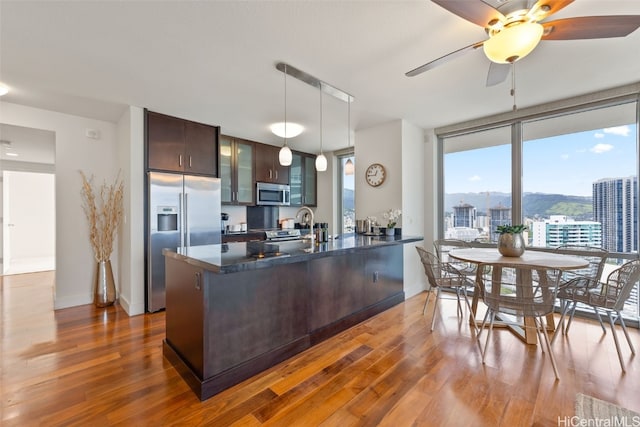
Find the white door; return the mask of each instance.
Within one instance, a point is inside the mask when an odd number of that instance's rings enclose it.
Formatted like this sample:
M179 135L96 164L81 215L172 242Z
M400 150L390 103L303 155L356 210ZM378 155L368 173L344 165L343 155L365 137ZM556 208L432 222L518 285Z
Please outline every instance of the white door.
M3 171L3 274L16 274L55 269L55 174L11 171Z

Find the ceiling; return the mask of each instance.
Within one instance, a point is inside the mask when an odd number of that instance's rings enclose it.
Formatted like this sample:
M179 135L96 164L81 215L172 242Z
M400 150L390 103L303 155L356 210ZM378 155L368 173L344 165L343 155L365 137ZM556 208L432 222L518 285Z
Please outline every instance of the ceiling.
M269 131L268 125L284 118L284 74L274 69L277 62L284 61L356 97L351 107L351 126L355 131L402 118L420 127L428 129L511 110L510 80L490 88L484 86L489 63L480 49L410 79L404 73L432 59L486 38L483 29L450 13L430 1L85 1L0 1L0 80L12 88L5 101L115 122L129 104L201 122L220 125L223 133L273 144L283 143ZM640 29L625 38L571 41L543 41L534 52L516 64L517 104L521 108L639 81L640 71ZM287 83L287 119L303 124L307 130L289 142L292 148L310 152L319 152L321 98L318 90L289 76ZM323 94L322 101L324 151L347 147L347 103ZM594 15L640 14L640 0L576 0L552 18Z

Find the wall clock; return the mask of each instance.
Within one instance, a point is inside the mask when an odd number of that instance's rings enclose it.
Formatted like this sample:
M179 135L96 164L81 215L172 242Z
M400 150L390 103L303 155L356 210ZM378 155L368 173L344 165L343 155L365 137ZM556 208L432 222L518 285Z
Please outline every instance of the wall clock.
M383 165L378 163L374 163L369 166L366 170L365 179L368 184L374 187L380 186L385 180L386 176L386 171Z

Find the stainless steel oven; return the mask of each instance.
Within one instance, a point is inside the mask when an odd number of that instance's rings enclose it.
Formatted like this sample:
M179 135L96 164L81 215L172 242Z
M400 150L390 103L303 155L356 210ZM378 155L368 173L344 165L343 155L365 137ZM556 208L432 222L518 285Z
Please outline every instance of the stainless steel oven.
M290 185L277 184L258 182L256 196L257 205L278 206L290 206Z

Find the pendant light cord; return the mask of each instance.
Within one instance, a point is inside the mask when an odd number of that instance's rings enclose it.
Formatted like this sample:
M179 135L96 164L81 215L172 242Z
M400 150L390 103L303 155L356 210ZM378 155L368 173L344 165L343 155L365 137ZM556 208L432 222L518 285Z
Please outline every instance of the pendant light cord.
M320 83L319 86L319 90L320 98L319 96L320 102L320 154L323 154L323 144L322 115L322 83Z
M284 68L284 121L284 146L288 145L287 144L287 78L286 80L287 72L287 66L285 63Z

